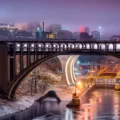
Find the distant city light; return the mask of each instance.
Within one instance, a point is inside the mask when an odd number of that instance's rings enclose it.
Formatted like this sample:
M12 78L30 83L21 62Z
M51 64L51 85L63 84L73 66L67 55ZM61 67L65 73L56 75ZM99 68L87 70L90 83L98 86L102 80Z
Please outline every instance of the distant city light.
M40 31L40 28L38 26L37 31Z
M85 28L84 27L80 27L80 32L85 32Z
M99 25L99 29L102 29L101 25L100 27Z
M101 39L102 28L103 27L99 26L100 37L100 41Z

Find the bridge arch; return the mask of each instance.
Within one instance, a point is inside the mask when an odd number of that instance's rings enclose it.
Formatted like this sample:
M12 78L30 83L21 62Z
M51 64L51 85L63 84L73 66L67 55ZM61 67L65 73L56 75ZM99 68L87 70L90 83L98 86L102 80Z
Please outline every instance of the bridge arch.
M74 49L75 45L73 47L72 45L74 44L70 44L70 48L67 50L59 52L56 52L47 56L43 57L44 58L39 59L33 63L31 63L31 65L26 68L18 75L17 75L15 79L10 83L8 91L8 98L12 98L15 94L17 88L25 76L30 73L33 69L45 61L51 58L55 57L59 55L74 54L78 54L76 55L84 53L90 53L89 49L87 49L84 51L81 49ZM108 52L105 53L104 51L99 51L93 50L92 49L93 53L97 53L105 55L111 55L116 57L120 57L116 55ZM53 44L53 50L55 47L55 49L60 47L59 44ZM50 44L45 44L49 46L47 47L51 47L51 46ZM41 45L42 47L42 44Z

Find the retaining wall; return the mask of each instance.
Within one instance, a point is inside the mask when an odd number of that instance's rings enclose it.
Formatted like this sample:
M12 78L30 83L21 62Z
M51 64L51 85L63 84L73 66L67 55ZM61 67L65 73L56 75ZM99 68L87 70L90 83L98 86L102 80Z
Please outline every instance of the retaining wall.
M110 89L114 89L114 85L110 84L107 85L103 84L104 85L98 84L94 84L94 85L90 87L87 91L83 93L80 99L81 103L81 104L85 103L85 102L88 98L91 92L98 88L98 89L101 88L106 89L104 88Z

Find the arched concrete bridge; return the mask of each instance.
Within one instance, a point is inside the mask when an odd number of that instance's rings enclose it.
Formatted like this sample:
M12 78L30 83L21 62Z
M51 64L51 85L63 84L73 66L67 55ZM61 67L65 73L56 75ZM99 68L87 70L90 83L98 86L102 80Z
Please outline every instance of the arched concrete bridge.
M28 76L28 73L40 64L45 61L53 57L60 55L78 55L89 54L96 55L94 54L105 55L111 55L119 58L120 56L120 43L105 41L95 42L97 41L88 42L74 41L70 40L68 41L58 40L53 41L6 41L8 42L2 41L0 43L0 88L1 93L3 93L9 98L15 97L14 96L15 92L20 83L27 74ZM18 73L17 74L16 67L16 58L18 55L19 59L20 69ZM26 57L26 66L23 65L24 61L23 57Z

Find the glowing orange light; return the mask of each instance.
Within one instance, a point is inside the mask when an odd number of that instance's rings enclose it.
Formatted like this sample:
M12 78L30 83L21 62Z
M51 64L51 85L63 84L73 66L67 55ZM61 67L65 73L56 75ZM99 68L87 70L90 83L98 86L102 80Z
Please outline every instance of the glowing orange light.
M96 71L92 70L91 70L92 73Z
M78 87L78 88L82 89L80 88L83 88L83 86L81 82L79 80L76 84Z

